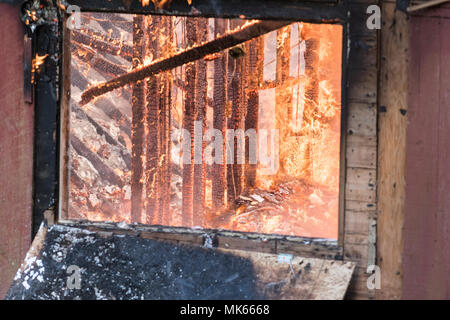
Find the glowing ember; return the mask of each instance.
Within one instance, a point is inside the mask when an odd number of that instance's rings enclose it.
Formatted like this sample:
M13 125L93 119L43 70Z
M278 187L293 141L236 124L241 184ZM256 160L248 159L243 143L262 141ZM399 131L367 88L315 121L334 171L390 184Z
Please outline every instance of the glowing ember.
M213 40L259 25L260 21L108 14L82 13L82 19L90 20L89 29L72 32L72 83L69 145L70 149L69 169L70 173L68 218L208 228L299 236L337 238L339 201L342 27L337 25L297 23L283 24L274 31L263 32L224 49L189 58L189 49L208 47ZM120 85L114 84L118 76L125 76L157 63L162 63L175 57L176 66ZM82 94L94 86L112 87L81 107ZM151 1L163 6L167 1ZM149 5L149 1L142 1L142 5Z
M35 75L37 73L39 73L41 65L45 62L45 60L48 56L48 54L42 55L44 56L39 56L37 53L35 57L32 61L32 75L31 82L34 83Z

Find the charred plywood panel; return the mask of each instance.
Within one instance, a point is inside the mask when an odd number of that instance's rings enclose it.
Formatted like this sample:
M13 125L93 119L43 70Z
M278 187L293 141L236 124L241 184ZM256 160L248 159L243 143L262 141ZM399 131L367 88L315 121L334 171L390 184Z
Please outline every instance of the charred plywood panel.
M156 241L129 235L115 235L111 233L96 233L81 229L59 225L53 225L48 228L43 226L25 260L18 272L6 298L11 299L343 299L355 266L352 262L330 261L319 259L296 257L289 255L280 256L264 253L253 253L237 250L213 249ZM67 284L71 271L78 268L80 272L80 282L79 289L70 289Z

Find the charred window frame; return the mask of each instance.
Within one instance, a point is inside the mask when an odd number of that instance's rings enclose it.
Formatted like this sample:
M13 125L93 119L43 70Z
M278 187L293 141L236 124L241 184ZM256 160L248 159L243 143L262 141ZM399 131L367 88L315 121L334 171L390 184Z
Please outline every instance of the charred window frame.
M339 232L338 241L330 241L322 239L256 234L233 231L195 230L187 228L138 225L122 231L116 224L58 220L60 210L65 196L63 191L66 186L67 178L61 169L67 159L63 143L67 133L61 121L67 116L65 95L59 93L70 85L70 76L65 72L63 54L69 44L64 42L64 33L63 22L67 17L61 17L58 26L45 25L37 29L34 39L36 51L43 55L51 51L59 59L47 59L44 67L47 71L39 73L35 87L35 155L33 229L35 234L46 212L53 211L54 219L60 223L82 226L95 230L106 230L127 233L133 233L147 237L171 241L203 244L211 239L220 247L270 252L279 250L299 252L318 257L342 259L344 227L344 205L346 161L346 152L347 92L349 73L350 54L349 39L353 29L361 28L363 24L358 20L350 17L349 4L341 0L311 0L307 2L283 0L251 0L247 1L227 0L196 0L192 7L183 0L174 0L167 10L155 9L152 4L144 7L137 1L105 0L69 0L68 4L78 6L82 11L95 12L154 14L231 18L262 19L303 21L304 22L341 24L343 28L341 100L341 125L339 201Z

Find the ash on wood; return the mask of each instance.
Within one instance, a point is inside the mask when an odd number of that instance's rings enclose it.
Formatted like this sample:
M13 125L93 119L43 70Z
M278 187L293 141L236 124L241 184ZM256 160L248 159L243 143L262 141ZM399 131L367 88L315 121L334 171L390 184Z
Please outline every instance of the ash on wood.
M178 245L127 235L116 235L112 232L92 232L82 229L59 225L55 225L48 227L42 226L5 299L258 299L343 299L354 269L354 264L335 261L240 251L239 250L209 249L194 246ZM67 273L71 265L71 269L80 268L79 289L70 289L67 284L71 273Z

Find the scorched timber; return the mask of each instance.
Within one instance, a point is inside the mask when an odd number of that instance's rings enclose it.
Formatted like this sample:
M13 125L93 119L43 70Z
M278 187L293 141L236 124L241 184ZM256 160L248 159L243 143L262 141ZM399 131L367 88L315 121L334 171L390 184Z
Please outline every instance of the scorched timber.
M131 83L135 83L155 74L175 68L202 58L208 55L219 52L226 49L260 36L290 24L292 22L280 21L264 21L251 24L211 41L188 49L178 53L168 58L156 61L146 66L134 70L128 73L89 89L83 93L80 104L84 105L88 103L93 99L106 93Z
M131 62L133 57L133 51L132 47L128 46L129 45L123 44L117 45L106 39L102 39L97 35L80 32L76 30L72 32L72 40L79 44L83 44L100 51L114 55L120 55L125 59Z
M83 49L80 45L72 44L71 49L75 56L84 62L89 64L93 67L98 71L105 73L109 76L117 76L126 73L126 67L108 61L100 57L97 57L95 53L91 50Z
M88 160L98 172L101 177L109 182L122 188L124 184L121 178L116 175L113 170L104 163L103 163L101 158L94 153L86 146L83 143L78 137L72 135L70 140L71 145L75 151L77 153Z

